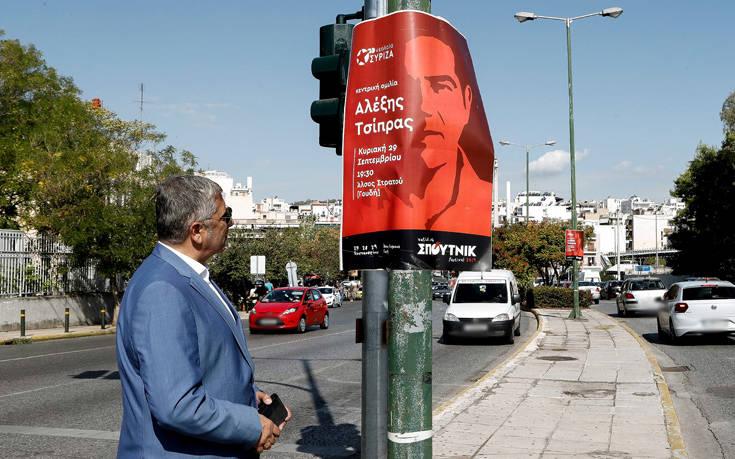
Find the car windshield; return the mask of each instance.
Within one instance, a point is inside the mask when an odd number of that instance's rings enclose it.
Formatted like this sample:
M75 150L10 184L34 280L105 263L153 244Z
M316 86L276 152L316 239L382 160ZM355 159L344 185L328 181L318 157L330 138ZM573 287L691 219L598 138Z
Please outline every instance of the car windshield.
M659 280L646 280L642 281L636 281L631 283L631 290L650 290L665 289L663 283Z
M453 303L507 303L507 291L505 283L461 283L457 285Z
M323 288L318 288L319 291L324 294L331 294L333 293L333 289L330 287L321 287Z
M683 301L692 300L704 300L727 299L735 299L735 287L729 286L700 286L702 287L686 288L683 289Z
M274 290L267 294L261 301L263 303L296 303L300 302L303 295L303 290Z

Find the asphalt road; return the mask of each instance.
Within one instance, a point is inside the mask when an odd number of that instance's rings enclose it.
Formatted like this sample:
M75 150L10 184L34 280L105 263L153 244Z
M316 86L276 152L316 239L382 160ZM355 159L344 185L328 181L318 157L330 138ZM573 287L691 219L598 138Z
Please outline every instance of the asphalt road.
M593 305L594 309L601 311L623 322L646 340L663 371L671 392L691 457L735 457L735 337L693 337L684 339L681 345L670 345L658 339L655 315L637 315L630 317L618 317L614 300L602 300L599 305Z
M119 377L116 364L114 335L101 336L0 347L0 457L114 457L122 414ZM251 335L246 331L248 346L256 364L256 383L265 391L278 393L293 412L293 417L269 457L348 457L358 453L360 442L361 371L361 345L354 343L354 322L361 314L361 303L355 302L331 310L330 328L325 331L313 326L304 334L282 333ZM438 407L473 383L525 342L536 329L536 321L530 313L524 313L521 335L513 346L491 341L446 345L441 342L441 320L446 306L438 301L433 304L433 406Z

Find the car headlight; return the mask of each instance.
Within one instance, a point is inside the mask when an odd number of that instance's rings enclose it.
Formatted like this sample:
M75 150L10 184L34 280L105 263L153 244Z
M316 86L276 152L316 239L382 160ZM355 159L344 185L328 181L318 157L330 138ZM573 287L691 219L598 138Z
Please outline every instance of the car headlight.
M297 311L298 309L297 307L293 307L284 311L281 315L285 315L293 313Z
M445 313L444 320L446 321L455 322L459 322L459 319L454 315L450 313Z
M493 322L502 321L506 321L510 319L509 315L505 313L498 315L492 319Z
M253 307L253 308L250 313L251 314L255 315L257 313L256 308L257 307Z

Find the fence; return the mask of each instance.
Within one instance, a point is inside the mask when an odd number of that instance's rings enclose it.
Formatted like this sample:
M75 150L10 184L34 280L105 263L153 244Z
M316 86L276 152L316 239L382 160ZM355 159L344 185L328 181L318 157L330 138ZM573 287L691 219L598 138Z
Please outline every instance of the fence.
M0 233L0 296L55 295L82 292L91 292L104 291L106 286L105 280L98 278L93 264L75 265L71 260L72 251L53 237L27 234L21 231L2 229Z

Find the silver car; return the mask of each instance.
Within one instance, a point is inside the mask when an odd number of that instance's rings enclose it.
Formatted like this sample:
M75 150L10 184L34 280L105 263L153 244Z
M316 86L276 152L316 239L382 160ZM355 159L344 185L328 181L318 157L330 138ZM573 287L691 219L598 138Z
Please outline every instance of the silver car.
M735 333L735 286L731 282L715 280L675 282L665 294L657 316L658 333L660 339L675 343L684 335L695 334L726 334Z
M619 316L628 316L634 312L656 312L659 308L661 299L666 290L665 286L659 278L633 278L625 280L623 284L616 300L617 310Z

